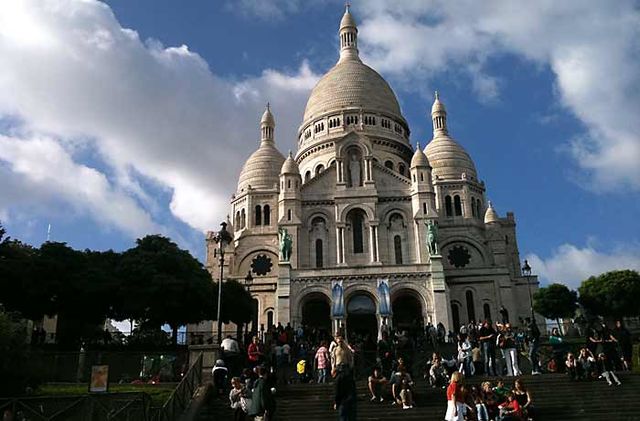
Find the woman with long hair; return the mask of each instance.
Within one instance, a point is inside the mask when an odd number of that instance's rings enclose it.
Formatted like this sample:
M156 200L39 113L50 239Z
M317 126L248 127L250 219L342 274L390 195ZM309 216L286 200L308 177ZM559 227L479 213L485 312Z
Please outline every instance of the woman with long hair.
M451 376L451 380L446 392L447 398L447 410L445 416L445 421L464 421L464 398L461 392L461 386L463 385L464 377L459 371L455 371Z
M532 404L532 398L530 393L528 389L525 385L522 379L518 378L514 384L513 394L514 398L519 404L523 412L524 418L530 420L534 419L534 408Z

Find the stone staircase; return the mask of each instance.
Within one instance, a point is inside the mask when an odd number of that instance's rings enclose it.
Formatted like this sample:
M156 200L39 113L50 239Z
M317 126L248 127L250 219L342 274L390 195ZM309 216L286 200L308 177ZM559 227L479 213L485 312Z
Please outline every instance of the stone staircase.
M538 414L535 420L587 420L592 421L617 420L640 420L640 374L618 373L622 386L608 386L604 380L588 382L571 382L565 375L555 374L522 377L531 391ZM365 380L361 380L357 382L358 388L358 420L366 421L381 420L401 420L442 421L446 407L446 399L444 390L428 388L426 383L421 380L416 383L416 407L407 411L390 404L390 397L385 396L385 403L374 403L370 402ZM326 421L338 418L332 407L333 384L292 384L278 390L276 420L281 421ZM212 397L199 415L199 420L232 420L233 416L226 397ZM468 385L478 385L484 378L475 377L467 380Z

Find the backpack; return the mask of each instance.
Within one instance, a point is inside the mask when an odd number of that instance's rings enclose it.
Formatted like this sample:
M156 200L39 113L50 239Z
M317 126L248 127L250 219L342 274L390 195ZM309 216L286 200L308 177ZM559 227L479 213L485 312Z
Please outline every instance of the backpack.
M301 375L305 374L306 370L306 362L305 360L301 360L296 364L297 373Z

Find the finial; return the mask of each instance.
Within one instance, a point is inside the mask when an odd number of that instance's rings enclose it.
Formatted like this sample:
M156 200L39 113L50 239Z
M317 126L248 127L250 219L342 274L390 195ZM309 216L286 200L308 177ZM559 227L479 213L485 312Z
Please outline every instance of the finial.
M350 13L350 4L347 0L347 2L345 2L345 13Z
M437 90L435 92L435 100L439 100L439 94Z
M289 148L288 155L289 153L289 157L293 158L292 153L292 152Z
M419 151L420 147L420 143L418 140L416 143L416 149L418 149Z
M266 107L267 110L270 110L270 104L271 103L267 102Z
M488 206L489 208L493 208L492 202L490 199L488 202Z

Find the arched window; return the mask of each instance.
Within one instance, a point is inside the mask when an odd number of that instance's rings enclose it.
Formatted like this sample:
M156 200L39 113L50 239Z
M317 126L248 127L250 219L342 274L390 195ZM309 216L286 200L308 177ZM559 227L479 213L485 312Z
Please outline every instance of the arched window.
M400 235L396 235L395 237L394 235L394 243L395 259L395 263L397 264L401 264L403 263L402 254L402 244L401 237Z
M243 229L246 225L246 216L245 209L242 209L241 212L241 224L240 224Z
M270 224L270 207L269 205L265 205L263 208L263 223L265 226L269 226Z
M289 180L291 179L287 180L287 188L290 189L291 187L291 180Z
M424 180L424 173L422 172L420 172L420 181L423 182Z
M323 243L322 239L316 239L315 244L316 269L317 268L322 268L323 266Z
M451 217L452 215L452 201L451 196L447 195L445 198L445 212L447 217Z
M476 201L476 214L478 218L480 218L482 217L481 208L481 201L482 200L478 199Z
M241 220L240 211L237 211L236 214L235 221L235 225L238 229L242 228L241 225Z
M311 177L311 172L309 171L308 170L305 174L305 183L309 181Z
M452 316L453 328L455 332L458 332L460 327L460 323L459 308L457 304L455 303L451 303Z
M287 212L287 217L288 221L291 221L292 217L292 213L291 209L288 209Z
M483 306L484 319L487 320L491 320L491 314L490 305L487 303L486 302Z
M322 165L318 165L315 170L315 174L316 176L323 172L324 168L325 167L321 164Z
M461 200L459 195L455 195L454 197L454 201L455 215L457 216L461 216L462 214L462 207Z
M404 176L405 174L406 169L404 165L403 164L399 164L398 167L398 171L400 174Z
M428 213L428 209L427 204L426 202L423 202L423 213L426 215Z
M467 308L468 320L469 322L474 321L475 321L475 308L473 298L473 292L469 290L466 293L466 300Z
M274 325L274 312L271 310L270 309L267 313L267 327L270 327Z
M260 205L256 205L255 208L255 226L259 226L262 225L262 210Z
M476 208L476 199L472 197L471 201L472 215L474 217L478 216L477 215Z
M353 246L353 254L364 253L363 233L364 223L363 216L361 211L352 212L351 223Z
M392 161L387 160L386 162L385 160L384 166L389 169L393 170L394 169L394 165Z

